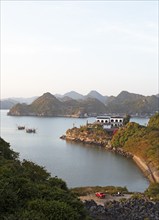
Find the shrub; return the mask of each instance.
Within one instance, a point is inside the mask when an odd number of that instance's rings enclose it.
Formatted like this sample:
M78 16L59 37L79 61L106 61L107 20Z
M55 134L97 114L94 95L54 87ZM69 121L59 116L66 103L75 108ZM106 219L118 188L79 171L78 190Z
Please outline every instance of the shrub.
M145 195L154 200L158 200L159 202L159 183L151 183L149 187L148 188L147 190L146 188Z

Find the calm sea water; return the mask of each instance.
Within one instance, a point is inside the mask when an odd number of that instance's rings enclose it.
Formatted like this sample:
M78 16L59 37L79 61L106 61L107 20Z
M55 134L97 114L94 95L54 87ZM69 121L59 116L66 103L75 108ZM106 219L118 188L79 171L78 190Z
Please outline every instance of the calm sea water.
M72 128L74 124L77 128L81 125L85 125L87 121L90 123L95 121L95 118L82 119L70 118L61 118L57 117L53 118L23 117L7 116L7 110L1 110L1 125L0 136L6 141L10 143L12 149L20 153L20 159L27 159L45 167L50 172L52 176L57 176L65 180L68 186L68 187L87 186L98 186L96 185L104 186L108 185L121 186L126 186L131 191L138 191L142 192L149 186L149 181L146 179L141 171L132 160L123 157L112 152L107 151L99 147L82 145L83 144L72 144L60 139L59 137L64 134L68 128ZM17 129L17 125L24 125L29 128L37 128L37 134L28 134L23 130L21 131ZM131 121L134 121L144 125L148 123L148 119L140 118L132 118Z

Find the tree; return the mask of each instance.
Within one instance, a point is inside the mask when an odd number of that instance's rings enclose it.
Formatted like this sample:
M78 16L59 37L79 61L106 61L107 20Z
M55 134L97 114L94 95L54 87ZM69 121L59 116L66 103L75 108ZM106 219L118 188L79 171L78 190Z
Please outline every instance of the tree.
M148 188L147 190L146 188L145 195L146 195L150 198L154 199L155 200L159 200L159 183L151 183Z
M148 127L159 130L159 113L156 113L155 115L151 117L148 123Z
M0 136L0 157L2 157L9 160L13 159L17 159L19 154L10 149L10 147L9 143L5 142Z
M124 118L123 123L125 126L128 122L129 123L131 116L127 114Z

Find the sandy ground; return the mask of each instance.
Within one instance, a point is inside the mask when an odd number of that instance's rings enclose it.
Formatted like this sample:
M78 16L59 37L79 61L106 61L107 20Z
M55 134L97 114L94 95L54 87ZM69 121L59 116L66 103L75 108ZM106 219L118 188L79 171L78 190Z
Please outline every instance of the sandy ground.
M118 201L123 198L128 199L133 195L131 194L125 194L122 196L116 196L106 195L104 199L101 199L95 196L95 194L90 194L86 196L81 196L79 197L81 201L89 200L93 200L99 205L103 205L104 207L104 203L108 201L114 201L112 200Z

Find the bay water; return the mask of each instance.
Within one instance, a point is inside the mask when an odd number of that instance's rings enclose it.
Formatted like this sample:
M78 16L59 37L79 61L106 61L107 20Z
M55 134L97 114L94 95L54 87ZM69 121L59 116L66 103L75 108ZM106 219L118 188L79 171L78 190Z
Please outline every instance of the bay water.
M61 140L59 137L65 134L66 130L74 126L79 127L87 123L91 123L95 121L95 118L81 118L45 117L39 117L19 116L21 117L7 115L8 110L1 110L0 129L0 136L9 143L12 149L20 154L19 157L21 160L26 159L34 162L46 168L47 171L51 173L52 176L57 176L65 181L66 181L68 188L83 186L106 186L110 185L127 187L129 191L143 192L148 187L149 183L148 179L144 176L142 172L134 162L132 159L129 159L122 156L106 150L100 147L67 142L65 140ZM35 128L37 133L26 133L25 130L18 130L18 126L24 126L27 128ZM132 118L130 119L143 125L147 124L149 119L145 118Z

